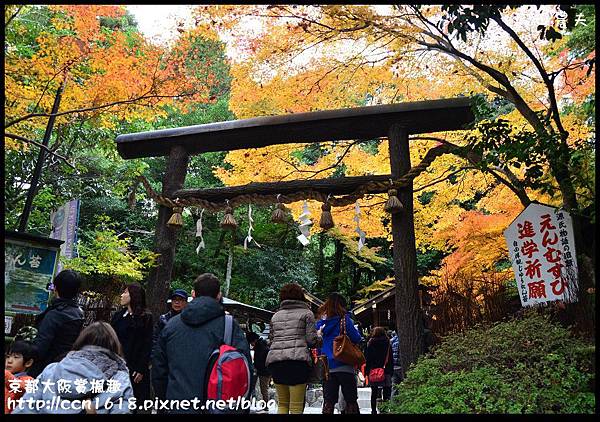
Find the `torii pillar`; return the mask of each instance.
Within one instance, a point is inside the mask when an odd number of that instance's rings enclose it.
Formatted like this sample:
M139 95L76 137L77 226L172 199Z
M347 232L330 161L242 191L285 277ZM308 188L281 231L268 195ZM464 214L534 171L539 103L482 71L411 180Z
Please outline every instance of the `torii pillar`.
M404 334L399 343L400 347L399 353L404 374L411 363L415 362L424 351L423 334L422 309L419 305L417 269L416 264L416 244L414 226L413 201L413 184L411 179L408 187L398 189L398 198L404 206L403 210L392 214L393 260L396 292L395 297L396 325L398 335ZM392 179L398 179L411 169L407 127L395 123L390 127L388 137Z

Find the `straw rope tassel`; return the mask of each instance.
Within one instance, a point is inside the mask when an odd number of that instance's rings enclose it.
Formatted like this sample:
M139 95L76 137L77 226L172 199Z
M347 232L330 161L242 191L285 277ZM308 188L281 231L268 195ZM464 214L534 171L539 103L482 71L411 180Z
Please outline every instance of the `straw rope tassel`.
M390 189L388 192L389 197L384 207L384 210L389 213L397 213L403 210L403 205L397 196L397 190L395 189Z
M136 192L140 182L139 178L138 180L137 178L134 184L133 184L130 192L128 196L128 206L131 210L135 207L136 199Z
M331 206L327 200L322 206L322 213L321 215L319 224L321 228L325 231L326 231L334 227L334 223L332 217L331 210Z
M169 220L168 219L167 225L173 228L179 228L183 226L183 221L182 214L183 208L178 206L176 206L172 208L173 213Z
M220 224L223 229L234 230L237 228L238 224L233 215L233 211L232 207L229 206L229 201L227 201L227 206L225 210L225 214Z
M286 221L286 217L285 206L280 202L280 198L281 194L277 194L277 203L276 208L273 212L271 216L271 221L274 223L285 223Z

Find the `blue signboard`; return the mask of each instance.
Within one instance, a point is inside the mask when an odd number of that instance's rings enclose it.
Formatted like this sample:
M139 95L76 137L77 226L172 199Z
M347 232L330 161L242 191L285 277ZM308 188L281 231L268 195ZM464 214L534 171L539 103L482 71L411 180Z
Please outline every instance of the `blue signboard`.
M32 314L38 314L46 309L49 297L48 287L53 279L59 254L60 241L53 241L56 245L23 238L16 239L6 235L5 240L5 312Z

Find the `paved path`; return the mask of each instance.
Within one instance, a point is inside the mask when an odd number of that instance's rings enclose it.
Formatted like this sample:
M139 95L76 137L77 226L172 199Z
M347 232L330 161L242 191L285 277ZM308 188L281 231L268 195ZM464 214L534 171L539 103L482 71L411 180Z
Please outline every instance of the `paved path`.
M361 414L371 414L370 401L371 389L368 387L362 387L358 389L358 401ZM304 414L322 414L322 406L316 407L305 407ZM269 410L268 414L277 414L277 407ZM334 411L335 414L339 414L337 407ZM250 413L256 413L253 408Z

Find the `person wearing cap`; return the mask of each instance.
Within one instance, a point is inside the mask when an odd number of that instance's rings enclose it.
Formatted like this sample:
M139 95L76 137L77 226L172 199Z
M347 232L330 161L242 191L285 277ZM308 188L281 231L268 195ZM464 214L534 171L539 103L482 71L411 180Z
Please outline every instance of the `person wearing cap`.
M162 330L170 319L174 316L179 314L188 304L188 294L185 290L181 289L176 289L169 297L171 306L170 310L166 313L161 315L160 316L156 324L153 335L153 344L156 344Z

